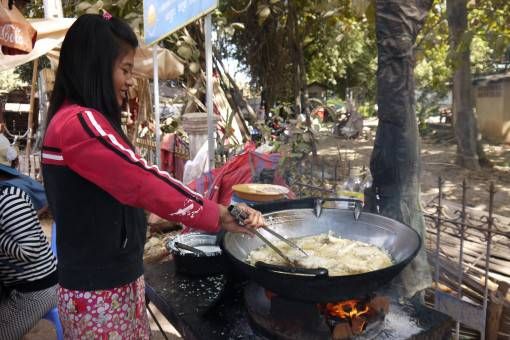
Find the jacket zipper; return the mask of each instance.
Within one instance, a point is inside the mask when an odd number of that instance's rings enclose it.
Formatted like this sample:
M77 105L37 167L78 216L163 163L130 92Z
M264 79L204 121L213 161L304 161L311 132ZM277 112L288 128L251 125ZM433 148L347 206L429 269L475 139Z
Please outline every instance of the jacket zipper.
M122 207L122 218L121 235L122 243L121 248L124 249L126 248L128 241L127 231L126 226L125 209L126 208Z

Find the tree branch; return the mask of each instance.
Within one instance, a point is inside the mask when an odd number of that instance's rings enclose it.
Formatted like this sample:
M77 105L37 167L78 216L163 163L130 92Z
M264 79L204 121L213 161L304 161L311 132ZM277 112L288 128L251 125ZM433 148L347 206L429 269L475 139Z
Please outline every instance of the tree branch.
M232 12L233 10L236 14L240 14L247 11L251 5L252 1L250 0L249 0L248 4L244 8L240 10L236 10L233 6L231 6Z

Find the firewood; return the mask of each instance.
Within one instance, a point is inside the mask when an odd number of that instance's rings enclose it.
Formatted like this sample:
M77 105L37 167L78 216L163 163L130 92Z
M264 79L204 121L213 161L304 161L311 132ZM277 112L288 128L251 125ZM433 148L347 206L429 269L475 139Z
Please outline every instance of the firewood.
M353 317L351 321L351 328L352 332L354 335L358 335L362 333L364 329L364 327L367 322L367 321L363 316L359 316L357 317Z
M332 336L332 340L341 340L348 339L354 336L351 327L348 322L339 322L339 323L335 325Z

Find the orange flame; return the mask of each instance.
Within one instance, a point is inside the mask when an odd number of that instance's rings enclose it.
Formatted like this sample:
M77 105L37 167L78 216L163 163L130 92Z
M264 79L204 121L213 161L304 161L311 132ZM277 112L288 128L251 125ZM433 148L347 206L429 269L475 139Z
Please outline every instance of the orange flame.
M349 322L352 328L353 334L360 334L364 330L366 323L366 319L361 317L370 312L369 304L364 304L357 300L347 300L337 303L330 303L326 304L326 310L331 316L335 316L340 318Z
M361 304L362 308L360 305L359 300L348 300L334 304L329 302L326 306L326 308L330 315L339 317L343 319L352 319L363 315L369 312L369 307L365 304Z

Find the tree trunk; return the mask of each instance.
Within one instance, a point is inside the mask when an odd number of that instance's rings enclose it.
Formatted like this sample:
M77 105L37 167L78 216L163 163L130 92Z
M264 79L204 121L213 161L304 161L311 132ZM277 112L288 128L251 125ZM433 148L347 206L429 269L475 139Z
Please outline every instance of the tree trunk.
M480 170L478 152L478 130L474 114L473 107L472 84L470 62L470 52L471 38L466 34L467 28L467 0L447 0L447 16L449 31L450 52L452 56L454 72L453 75L453 121L455 134L457 141L457 163L462 166L474 170Z
M420 163L420 150L418 130L415 108L414 85L414 43L434 0L376 0L376 30L378 50L377 91L378 115L379 121L370 166L374 181L372 195L368 195L368 205L374 207L376 191L381 199L377 202L383 215L398 220L411 226L425 239L425 226L419 203L420 185L419 181ZM401 276L405 294L411 296L429 286L431 282L430 268L427 262L424 244L412 263L406 267Z
M296 116L304 112L306 119L306 125L311 138L311 145L312 155L314 159L317 157L317 148L311 127L311 122L310 113L308 109L308 100L307 81L306 68L303 47L303 42L299 31L297 11L295 1L288 1L288 29L290 50L292 54L293 64L295 68L293 75L293 89L294 105Z
M291 58L293 61L294 72L293 73L293 87L294 109L296 114L300 114L302 112L301 99L302 78L301 73L302 72L299 54L301 52L298 45L299 44L297 22L297 11L295 7L295 3L292 1L288 1L288 33L289 45L291 53Z
M307 84L308 82L307 78L305 62L304 53L304 49L302 44L302 40L300 36L298 36L299 43L297 53L298 51L298 57L300 72L300 95L301 107L304 112L306 116L308 126L311 127L310 112L308 103L308 88Z

